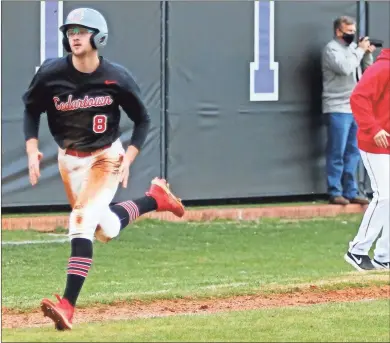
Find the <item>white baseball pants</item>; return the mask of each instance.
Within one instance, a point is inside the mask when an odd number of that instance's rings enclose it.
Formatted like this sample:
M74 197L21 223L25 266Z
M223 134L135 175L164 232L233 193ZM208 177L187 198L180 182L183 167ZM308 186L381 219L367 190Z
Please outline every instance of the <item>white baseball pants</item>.
M360 150L363 162L369 176L374 196L365 213L356 236L349 246L349 252L354 254L367 255L374 242L382 231L381 235L377 241L374 253L374 257L377 261L386 263L390 261L390 245L389 238L390 216L389 202L390 186L390 154L378 154L368 153Z
M118 235L120 230L120 222L118 217L110 210L109 206L115 196L119 183L119 168L125 152L119 138L110 148L99 151L90 156L84 157L79 157L66 154L64 150L59 149L58 156L59 169L64 185L68 200L72 208L69 221L69 238L85 238L93 241L95 234L98 239L104 241L105 238L110 239ZM102 239L98 235L106 237Z

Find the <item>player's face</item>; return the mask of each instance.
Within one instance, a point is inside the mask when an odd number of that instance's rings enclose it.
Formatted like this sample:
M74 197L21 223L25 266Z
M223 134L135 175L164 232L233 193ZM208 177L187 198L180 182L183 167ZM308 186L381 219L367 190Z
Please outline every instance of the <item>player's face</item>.
M73 26L68 29L66 34L69 40L69 42L72 52L76 56L82 56L92 51L93 49L90 43L90 38L93 33L93 31L83 27L77 26Z

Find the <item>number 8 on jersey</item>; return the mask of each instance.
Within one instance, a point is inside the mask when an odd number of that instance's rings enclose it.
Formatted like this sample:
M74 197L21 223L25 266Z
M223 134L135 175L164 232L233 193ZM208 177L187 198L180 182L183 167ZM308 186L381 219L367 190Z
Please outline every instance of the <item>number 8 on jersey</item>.
M107 119L106 115L100 114L99 115L95 115L93 118L93 131L96 133L103 133L106 131L107 127Z

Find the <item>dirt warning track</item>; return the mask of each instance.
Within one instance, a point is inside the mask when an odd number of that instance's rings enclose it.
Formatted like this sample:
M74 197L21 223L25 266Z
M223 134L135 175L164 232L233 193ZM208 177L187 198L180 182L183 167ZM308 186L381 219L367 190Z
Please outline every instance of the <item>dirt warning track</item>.
M280 307L303 306L333 302L368 301L376 299L390 299L390 285L360 288L347 288L340 290L322 290L314 285L305 290L299 290L286 293L276 293L256 295L236 296L227 298L195 299L189 298L170 300L160 300L146 303L141 301L125 302L120 302L110 305L97 305L76 310L74 324L115 320L129 320L139 318L145 318L178 315L191 315L244 310L262 309ZM39 310L27 313L15 313L12 309L2 308L2 328L39 327L53 325L49 319L44 317Z

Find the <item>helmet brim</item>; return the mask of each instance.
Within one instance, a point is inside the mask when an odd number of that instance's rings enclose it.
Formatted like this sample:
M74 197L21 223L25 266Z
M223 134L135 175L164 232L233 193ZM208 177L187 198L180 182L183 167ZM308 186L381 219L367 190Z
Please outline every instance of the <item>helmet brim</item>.
M61 32L65 34L66 31L69 26L75 25L89 29L95 31L97 34L99 31L99 30L95 28L80 24L81 23L68 23L61 25L59 29Z

